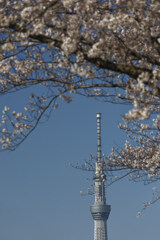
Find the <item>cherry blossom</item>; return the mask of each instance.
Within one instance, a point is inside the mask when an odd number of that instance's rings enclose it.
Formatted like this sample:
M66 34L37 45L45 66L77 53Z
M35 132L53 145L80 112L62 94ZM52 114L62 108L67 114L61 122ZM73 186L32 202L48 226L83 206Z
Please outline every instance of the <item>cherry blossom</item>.
M14 150L31 134L41 120L49 118L52 111L58 107L60 99L70 103L76 94L86 97L93 97L102 101L120 104L130 104L131 108L124 116L123 122L118 126L128 134L128 139L124 148L113 151L110 156L106 157L107 166L111 169L125 169L132 180L141 179L145 182L159 180L159 171L160 141L159 137L160 123L160 16L160 2L156 0L136 0L132 1L122 0L51 0L47 1L41 0L31 0L11 1L0 0L0 92L1 96L11 93L15 94L23 89L31 90L28 100L23 109L12 109L6 105L2 111L0 134L2 149Z

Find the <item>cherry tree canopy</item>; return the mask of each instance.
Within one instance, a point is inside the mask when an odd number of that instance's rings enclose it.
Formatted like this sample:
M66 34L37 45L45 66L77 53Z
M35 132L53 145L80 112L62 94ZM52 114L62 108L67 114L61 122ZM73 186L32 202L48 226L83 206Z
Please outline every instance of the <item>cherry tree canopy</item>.
M74 94L90 97L115 103L130 103L134 106L124 117L125 123L119 126L128 132L135 144L127 142L125 148L118 153L114 151L108 160L108 165L117 168L121 167L142 172L142 176L136 173L133 177L145 176L146 180L159 179L160 154L159 138L160 122L159 110L160 96L160 4L159 0L77 0L0 0L0 94L3 95L35 86L37 90L29 95L29 100L23 112L11 111L8 105L4 107L2 116L1 133L1 139L2 149L14 150L34 129L42 118L49 117L51 110L58 107L58 99L61 98L68 102L72 101ZM147 119L148 123L143 123Z

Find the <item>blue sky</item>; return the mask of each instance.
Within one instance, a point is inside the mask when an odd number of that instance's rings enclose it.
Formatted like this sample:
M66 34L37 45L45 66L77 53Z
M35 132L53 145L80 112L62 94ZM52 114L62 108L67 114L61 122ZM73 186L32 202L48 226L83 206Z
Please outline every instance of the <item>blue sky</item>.
M85 181L87 177L92 178L92 174L74 169L69 166L69 162L76 163L83 163L83 159L89 157L90 154L96 154L96 112L102 112L102 149L104 153L110 153L112 146L116 144L123 146L126 138L125 134L117 128L117 124L128 107L98 102L92 99L87 99L80 97L76 97L72 103L68 104L61 101L59 108L54 112L48 122L44 124L40 124L30 137L14 152L6 152L0 153L0 240L72 240L93 239L93 221L89 210L89 206L94 203L94 196L88 196L83 197L79 195L80 190L86 191L90 183ZM153 239L158 240L160 235L160 230L159 226L160 218L159 212L160 208L160 201L150 207L144 212L140 218L136 218L136 214L142 207L144 201L150 200L153 185L145 186L141 183L132 183L125 179L116 183L107 189L107 203L111 205L111 212L108 222L108 236L109 240L115 240L119 239L128 240L149 240ZM23 107L23 101L19 101L23 96L23 92L15 95L9 95L2 98L0 108L4 105L8 105L12 104L17 109Z

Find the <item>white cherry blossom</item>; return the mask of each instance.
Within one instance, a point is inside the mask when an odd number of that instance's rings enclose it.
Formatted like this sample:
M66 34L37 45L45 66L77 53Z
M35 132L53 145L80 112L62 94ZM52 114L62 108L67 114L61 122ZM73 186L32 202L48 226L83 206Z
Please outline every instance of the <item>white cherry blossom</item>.
M159 180L159 167L160 141L159 137L160 125L160 26L160 1L137 0L133 1L121 0L108 1L88 0L53 0L45 1L37 0L5 1L1 0L0 9L0 96L27 89L31 91L26 104L21 110L18 105L13 109L6 105L2 111L0 135L2 149L14 150L29 136L41 120L48 119L52 110L57 109L59 98L69 103L74 100L74 93L87 97L92 97L113 103L130 104L131 107L124 117L124 122L120 123L120 129L126 131L129 137L124 149L114 150L106 160L113 169L122 168L127 171L133 180L142 179L149 182Z

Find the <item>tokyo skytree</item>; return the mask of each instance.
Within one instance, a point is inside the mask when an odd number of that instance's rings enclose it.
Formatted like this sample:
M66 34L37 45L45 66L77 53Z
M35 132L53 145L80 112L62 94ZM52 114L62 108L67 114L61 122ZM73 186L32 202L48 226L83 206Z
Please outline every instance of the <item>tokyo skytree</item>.
M106 176L103 170L103 164L101 148L101 114L97 112L96 118L97 116L97 153L96 164L95 173L93 178L95 183L94 186L95 200L94 205L90 206L90 210L94 221L94 240L108 240L107 233L107 220L109 216L111 208L110 205L106 205L105 188L105 184Z

